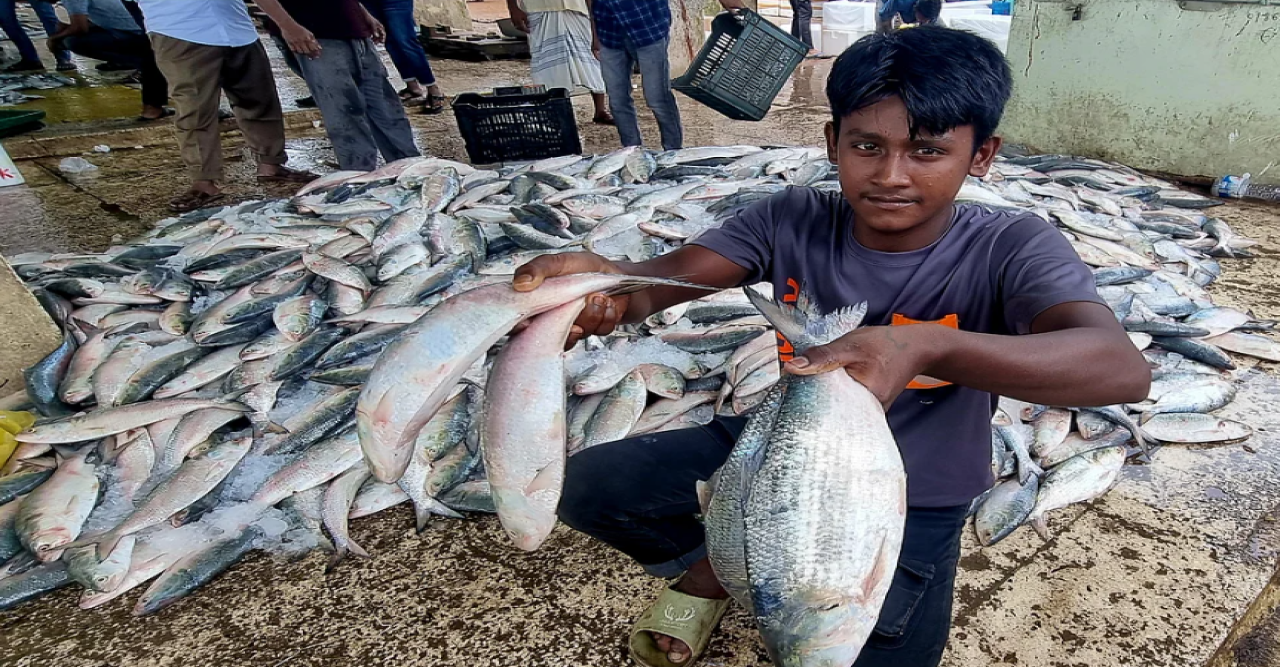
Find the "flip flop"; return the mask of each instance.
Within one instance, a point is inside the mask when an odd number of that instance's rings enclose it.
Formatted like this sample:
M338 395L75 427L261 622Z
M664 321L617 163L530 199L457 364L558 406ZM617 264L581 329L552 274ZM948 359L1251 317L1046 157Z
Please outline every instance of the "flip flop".
M428 95L422 110L422 114L433 115L443 113L446 108L447 97L443 95Z
M177 213L184 213L203 208L224 198L224 193L211 194L196 190L190 190L185 193L171 200L168 206L171 211Z
M719 600L699 598L666 588L633 626L629 639L629 654L634 663L642 667L687 667L696 662L705 650L712 634L731 603L730 599ZM665 652L661 651L650 633L659 633L682 641L691 648L691 658L680 663L672 663Z
M615 126L616 122L612 114L598 114L593 117L592 122L594 124L609 126Z

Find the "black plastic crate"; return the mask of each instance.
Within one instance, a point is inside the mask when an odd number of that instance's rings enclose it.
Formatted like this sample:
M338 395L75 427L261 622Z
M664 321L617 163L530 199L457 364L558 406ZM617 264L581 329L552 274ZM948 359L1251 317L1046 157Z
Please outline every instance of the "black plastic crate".
M686 73L672 82L673 88L732 119L759 121L766 115L772 102L807 53L808 47L758 14L749 10L721 13L713 21L711 35Z
M471 93L459 95L452 105L471 163L488 164L507 161L533 160L570 154L581 154L582 149L571 99L566 89L553 89L544 93L498 95Z

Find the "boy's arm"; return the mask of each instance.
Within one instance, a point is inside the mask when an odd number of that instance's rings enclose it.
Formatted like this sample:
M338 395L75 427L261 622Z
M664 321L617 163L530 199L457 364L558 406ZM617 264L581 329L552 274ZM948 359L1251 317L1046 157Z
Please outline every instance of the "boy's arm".
M1012 336L972 333L934 324L861 328L826 346L813 348L785 365L785 371L797 374L814 374L842 367L867 387L888 407L915 375L923 375L1028 402L1069 406L1096 406L1145 400L1151 377L1149 365L1107 307L1093 302L1070 302L1052 306L1034 318L1030 335Z
M532 291L548 278L574 274L597 272L677 279L696 284L723 289L740 285L748 277L748 270L713 251L697 245L687 245L675 251L654 259L638 263L614 262L590 253L565 253L541 256L518 268L512 286L518 291ZM608 335L618 324L638 322L673 305L698 298L707 294L704 290L658 286L623 295L608 296L600 294L588 296L586 306L577 319L567 342L568 348L586 335Z

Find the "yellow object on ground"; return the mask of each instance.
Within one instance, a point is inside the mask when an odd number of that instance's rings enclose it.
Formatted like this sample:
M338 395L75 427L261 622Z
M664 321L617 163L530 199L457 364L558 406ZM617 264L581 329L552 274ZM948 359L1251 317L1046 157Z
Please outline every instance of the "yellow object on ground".
M31 427L36 422L36 417L33 413L24 411L0 411L0 429L6 431L11 434L15 435Z
M9 459L16 449L18 444L13 434L5 430L0 430L0 466L3 466Z
M4 466L17 448L18 443L13 436L31 427L35 421L35 415L29 412L0 411L0 467Z

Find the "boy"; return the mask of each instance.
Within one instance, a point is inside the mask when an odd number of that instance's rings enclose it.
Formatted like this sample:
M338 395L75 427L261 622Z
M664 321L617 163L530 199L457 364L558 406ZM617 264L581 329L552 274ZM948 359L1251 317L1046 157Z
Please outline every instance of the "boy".
M843 368L881 399L908 472L908 509L901 558L877 625L856 666L930 667L939 663L948 635L961 528L971 500L990 486L990 421L998 395L1052 405L1104 405L1142 400L1151 381L1147 365L1096 293L1091 273L1055 228L1031 214L954 203L966 176L985 176L1002 142L993 135L1011 88L1009 67L992 43L973 35L935 26L863 38L836 61L827 85L834 119L826 126L829 157L838 166L842 194L795 187L758 203L685 248L642 264L617 264L586 253L543 256L520 269L514 288L532 290L548 276L597 270L669 277L725 288L767 281L785 301L804 291L826 312L867 300L866 327L793 359L781 349L785 372L804 375ZM707 479L724 462L745 420L721 419L705 427L630 439L589 449L570 459L559 513L566 524L621 549L658 577L680 576L631 632L631 654L639 665L687 665L701 652L727 602L707 562L694 482ZM652 288L625 296L591 296L572 337L604 333L702 293L669 288ZM1097 368L1108 368L1109 382L1097 382Z

